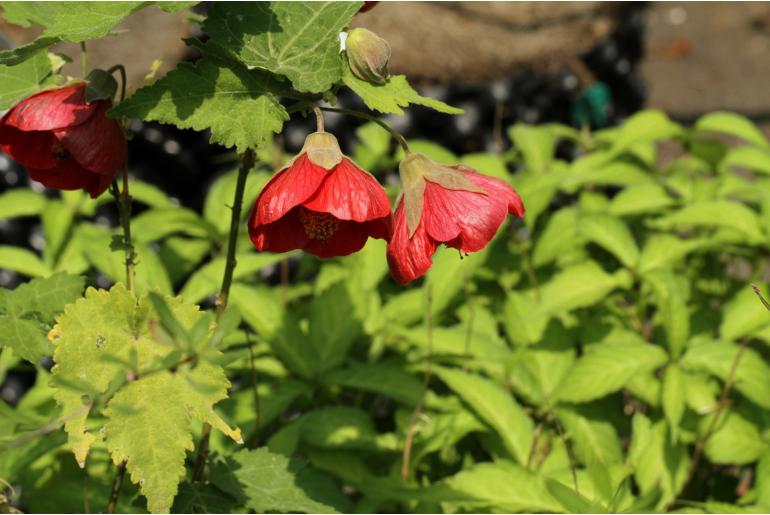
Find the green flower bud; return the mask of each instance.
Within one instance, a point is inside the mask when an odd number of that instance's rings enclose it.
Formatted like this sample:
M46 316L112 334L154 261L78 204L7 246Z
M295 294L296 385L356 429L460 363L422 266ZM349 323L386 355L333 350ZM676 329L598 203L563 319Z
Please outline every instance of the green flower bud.
M367 29L361 28L354 28L347 34L346 47L350 69L356 77L365 81L377 84L384 84L389 76L387 68L391 52L389 44L383 39Z

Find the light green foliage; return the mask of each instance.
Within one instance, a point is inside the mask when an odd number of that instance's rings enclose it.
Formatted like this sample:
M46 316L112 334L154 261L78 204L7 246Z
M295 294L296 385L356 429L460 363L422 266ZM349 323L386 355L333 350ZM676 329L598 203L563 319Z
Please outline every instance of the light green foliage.
M7 347L20 357L36 365L39 358L51 354L51 348L46 338L46 333L53 325L55 316L64 310L64 306L76 300L82 293L86 281L83 277L59 273L46 278L38 278L19 286L14 290L0 289L0 349Z
M248 70L238 63L210 58L205 58L193 64L183 63L154 84L140 89L129 98L112 109L109 115L136 117L175 125L180 128L191 128L195 130L211 129L211 141L229 147L235 147L240 152L267 144L272 139L272 135L280 131L288 115L276 96L280 89L277 81L267 73Z
M204 25L204 29L216 44L220 45L251 69L257 68L287 76L296 90L309 92L321 92L327 90L341 78L343 64L339 55L339 34L361 6L360 2L262 2L214 7Z
M43 89L57 85L58 81L56 76L52 76L51 63L45 51L39 51L23 63L13 67L6 65L0 64L0 109L7 109L16 102Z
M92 407L111 391L117 390L104 411L103 435L115 463L125 460L132 479L148 499L149 509L154 512L168 511L184 470L185 450L192 450L191 419L196 418L224 431L235 440L240 440L240 430L231 430L211 407L225 397L229 382L219 366L204 361L194 366L182 363L174 373L164 370L183 358L174 345L158 339L157 315L146 297L138 300L120 284L109 291L89 289L84 297L66 308L50 335L55 347L53 377L56 401L62 408L62 417L72 450L81 468L98 436L89 420ZM191 328L201 317L198 307L171 300L171 311L183 328Z
M387 114L403 114L403 108L411 104L422 105L443 113L452 114L461 114L462 110L448 105L441 101L419 95L409 84L405 76L401 75L391 76L385 84L375 84L364 81L354 76L347 66L343 71L342 81L360 97L370 109Z

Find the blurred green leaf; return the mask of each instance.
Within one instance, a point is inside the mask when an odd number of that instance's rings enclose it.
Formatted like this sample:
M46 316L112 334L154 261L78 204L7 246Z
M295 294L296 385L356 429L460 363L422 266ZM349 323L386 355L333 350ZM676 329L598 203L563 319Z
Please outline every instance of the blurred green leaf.
M767 139L759 129L748 119L741 115L724 111L717 111L705 115L698 119L695 125L695 130L696 134L715 132L729 135L737 137L761 147L770 149L770 144Z

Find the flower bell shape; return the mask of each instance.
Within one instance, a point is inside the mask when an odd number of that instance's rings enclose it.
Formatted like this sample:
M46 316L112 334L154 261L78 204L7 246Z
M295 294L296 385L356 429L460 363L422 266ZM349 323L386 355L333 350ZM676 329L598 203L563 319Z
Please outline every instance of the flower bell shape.
M391 50L387 41L365 28L354 28L348 34L345 45L350 68L354 75L360 79L375 84L385 84L389 78L388 65L391 54Z
M45 90L23 100L9 110L0 120L0 149L26 168L31 178L48 187L66 190L85 189L94 199L107 189L118 171L126 163L126 139L122 129L115 120L107 117L106 112L111 106L110 99L86 101L86 82L80 82L60 88Z
M248 225L251 240L259 251L284 252L295 249L302 249L321 258L347 255L361 249L369 237L388 239L393 224L388 197L382 187L373 176L360 168L342 153L335 137L331 133L317 132L308 136L301 152L269 181L258 197L252 210Z
M484 248L494 236L508 214L523 217L525 208L517 192L510 186L501 180L484 175L472 169L460 165L451 167L438 164L418 153L409 153L399 166L404 192L396 206L393 233L387 248L387 257L392 277L400 284L405 284L425 274L432 265L432 257L440 243L464 253L476 252Z

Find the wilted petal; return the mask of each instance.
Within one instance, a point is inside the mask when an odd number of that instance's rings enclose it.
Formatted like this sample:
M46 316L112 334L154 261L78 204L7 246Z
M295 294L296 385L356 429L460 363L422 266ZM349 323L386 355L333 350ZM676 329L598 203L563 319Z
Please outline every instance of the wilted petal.
M388 198L381 185L371 175L357 167L352 161L344 157L341 162L328 173L318 189L313 196L303 203L303 206L313 211L326 212L341 220L348 220L363 222L390 216L390 206Z

